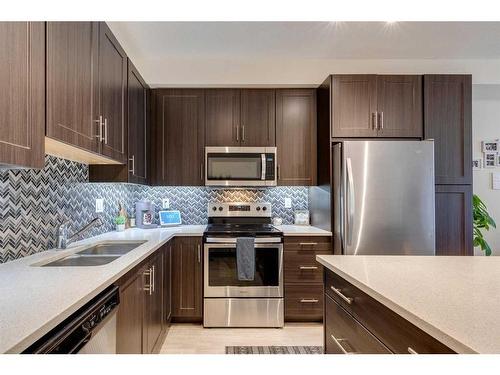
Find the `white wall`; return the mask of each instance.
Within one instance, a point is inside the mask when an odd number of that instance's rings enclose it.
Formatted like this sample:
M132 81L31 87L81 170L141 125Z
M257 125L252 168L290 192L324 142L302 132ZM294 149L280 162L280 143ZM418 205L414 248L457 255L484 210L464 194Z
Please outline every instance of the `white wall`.
M500 84L484 85L473 85L473 104L472 108L473 128L473 158L482 157L481 146L481 141L500 138ZM474 193L481 197L487 206L490 214L497 222L499 228L491 230L485 236L492 249L494 255L500 256L500 190L492 190L492 183L491 172L500 172L500 167L493 169L484 169L473 172ZM476 249L474 253L481 254L480 250Z

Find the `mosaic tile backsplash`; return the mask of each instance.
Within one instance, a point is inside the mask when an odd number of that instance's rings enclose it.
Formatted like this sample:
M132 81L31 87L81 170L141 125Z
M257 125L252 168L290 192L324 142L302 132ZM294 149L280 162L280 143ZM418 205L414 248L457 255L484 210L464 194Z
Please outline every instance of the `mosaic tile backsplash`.
M0 264L9 261L36 253L54 247L56 239L56 228L65 218L70 220L70 234L95 216L95 199L103 198L105 202L103 213L99 214L105 223L102 227L93 229L87 236L114 230L113 218L117 215L119 201L124 203L129 215L134 215L135 202L142 199L152 200L156 211L160 210L163 197L170 199L170 209L180 209L184 224L207 224L207 204L211 201L225 202L236 201L255 201L270 202L273 206L273 216L282 217L285 224L293 223L293 214L295 210L308 209L308 187L278 187L259 190L233 189L216 189L201 187L152 187L130 184L88 183L88 167L82 164L46 155L45 166L42 170L0 170ZM292 209L285 208L283 202L285 197L292 198Z

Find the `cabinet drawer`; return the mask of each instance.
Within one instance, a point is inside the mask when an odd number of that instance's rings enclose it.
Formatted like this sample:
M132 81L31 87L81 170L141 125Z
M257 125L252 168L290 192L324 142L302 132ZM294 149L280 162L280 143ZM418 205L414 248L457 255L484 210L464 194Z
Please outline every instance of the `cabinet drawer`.
M284 271L285 283L321 283L323 278L323 267L316 260L316 255L323 254L329 254L329 251L311 251L307 252L293 251L289 251L284 254Z
M325 272L325 293L352 315L370 331L374 335L384 343L392 352L397 353L406 354L415 352L424 354L439 353L453 353L452 350L405 319L399 315L342 278L327 269ZM349 299L350 303L346 300Z
M391 354L390 350L358 322L338 304L328 296L325 296L326 311L325 324L325 354Z
M322 285L285 285L285 321L321 321L323 318L323 301L324 297Z
M331 241L331 237L325 236L298 237L289 237L285 236L284 243L284 250L287 251L305 251L303 252L322 250L332 252Z

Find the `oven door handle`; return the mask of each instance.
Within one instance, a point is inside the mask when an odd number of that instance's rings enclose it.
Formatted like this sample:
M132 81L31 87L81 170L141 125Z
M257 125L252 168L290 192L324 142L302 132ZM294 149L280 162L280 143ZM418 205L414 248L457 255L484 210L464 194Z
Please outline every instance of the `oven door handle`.
M237 238L232 238L216 237L218 238L211 237L207 237L205 240L206 243L211 243L232 244L236 244L237 240ZM256 244L260 244L281 243L282 239L279 237L275 237L271 238L255 238L255 242Z

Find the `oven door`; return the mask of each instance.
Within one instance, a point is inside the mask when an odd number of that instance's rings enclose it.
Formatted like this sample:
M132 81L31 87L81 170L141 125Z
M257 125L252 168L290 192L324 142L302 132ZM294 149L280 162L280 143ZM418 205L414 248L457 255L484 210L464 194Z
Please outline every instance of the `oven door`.
M205 147L205 186L276 186L276 147Z
M282 243L255 243L255 279L252 281L242 281L238 280L237 272L236 253L236 238L228 239L230 243L205 243L204 248L204 297L283 297L283 247Z

